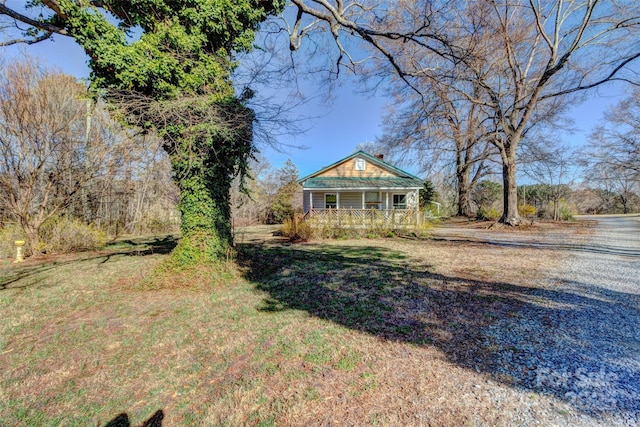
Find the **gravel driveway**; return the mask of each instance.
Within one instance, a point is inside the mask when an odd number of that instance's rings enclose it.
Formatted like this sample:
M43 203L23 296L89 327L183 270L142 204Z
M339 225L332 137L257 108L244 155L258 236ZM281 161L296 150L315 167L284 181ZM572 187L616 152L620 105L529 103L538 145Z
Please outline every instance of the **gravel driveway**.
M640 216L586 217L580 219L597 221L594 234L575 237L583 241L558 242L558 246L569 253L562 265L555 271L549 272L541 289L532 290L517 317L500 320L487 334L487 342L499 349L495 366L496 374L511 376L518 388L544 393L570 404L576 413L564 419L567 424L592 425L640 425ZM558 423L563 424L561 416Z

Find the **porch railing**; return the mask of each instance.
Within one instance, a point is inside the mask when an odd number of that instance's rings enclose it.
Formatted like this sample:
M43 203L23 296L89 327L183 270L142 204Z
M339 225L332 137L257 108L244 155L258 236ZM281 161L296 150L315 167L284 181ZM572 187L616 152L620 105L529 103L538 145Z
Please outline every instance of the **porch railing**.
M328 209L311 209L305 216L305 220L315 227L356 228L408 229L419 228L423 226L425 222L424 213L417 209L336 209L330 208Z

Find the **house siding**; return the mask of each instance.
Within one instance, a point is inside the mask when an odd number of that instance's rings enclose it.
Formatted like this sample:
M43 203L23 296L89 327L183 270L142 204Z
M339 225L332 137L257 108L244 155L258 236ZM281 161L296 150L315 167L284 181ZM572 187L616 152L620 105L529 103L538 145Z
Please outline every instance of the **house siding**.
M317 176L322 177L363 177L367 178L378 177L394 177L396 175L373 164L373 163L366 161L366 166L364 171L357 171L355 168L355 162L356 158L353 158L342 163Z

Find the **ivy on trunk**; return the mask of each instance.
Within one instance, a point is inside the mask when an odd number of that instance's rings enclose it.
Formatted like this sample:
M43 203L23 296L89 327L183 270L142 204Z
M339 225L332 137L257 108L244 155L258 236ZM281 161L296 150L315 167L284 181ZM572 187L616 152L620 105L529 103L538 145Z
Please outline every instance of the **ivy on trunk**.
M23 11L0 5L0 13L28 28L18 37L6 36L2 44L42 42L55 34L72 37L90 57L92 87L120 108L123 120L160 135L171 161L176 182L181 192L179 208L182 214L182 239L173 254L174 260L183 265L219 260L230 252L232 241L230 219L229 190L234 177L245 173L253 152L252 131L253 115L235 95L230 75L235 65L233 58L234 52L250 50L259 24L269 15L281 11L285 5L283 0L195 0L179 2L168 0L148 0L144 1L114 0L95 2L76 0L40 0L29 3Z

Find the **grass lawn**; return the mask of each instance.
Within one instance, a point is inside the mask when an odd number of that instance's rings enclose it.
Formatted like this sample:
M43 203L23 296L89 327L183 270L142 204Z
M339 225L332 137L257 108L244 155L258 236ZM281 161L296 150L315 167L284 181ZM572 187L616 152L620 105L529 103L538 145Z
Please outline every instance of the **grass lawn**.
M364 239L287 245L273 240L263 227L238 233L239 264L215 279L187 286L151 285L144 279L172 248L172 238L131 240L98 252L13 264L8 260L0 260L0 425L102 426L124 413L132 425L139 425L161 409L165 425L263 425L512 425L529 418L539 419L569 410L563 403L513 386L510 378L491 374L494 348L482 336L498 316L517 316L519 304L539 285L537 279L560 259L551 249L491 246L480 243L429 239Z

